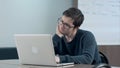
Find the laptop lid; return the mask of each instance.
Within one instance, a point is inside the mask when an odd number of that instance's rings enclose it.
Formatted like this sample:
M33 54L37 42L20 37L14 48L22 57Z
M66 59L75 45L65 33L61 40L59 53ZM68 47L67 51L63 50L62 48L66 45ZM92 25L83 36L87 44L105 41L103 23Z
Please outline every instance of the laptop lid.
M52 36L49 34L15 34L15 40L18 54L19 58L19 62L22 64L26 64L39 65L44 65L53 66L57 66L57 64L55 60L55 56L52 40Z

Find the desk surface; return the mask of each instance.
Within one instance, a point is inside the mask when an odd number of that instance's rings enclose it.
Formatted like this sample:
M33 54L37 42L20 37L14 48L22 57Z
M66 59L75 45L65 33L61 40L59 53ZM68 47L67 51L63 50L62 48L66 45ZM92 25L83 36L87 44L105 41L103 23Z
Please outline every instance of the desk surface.
M49 67L43 66L39 66L25 65L20 65L18 61L19 60L0 60L0 68L65 68L67 67ZM88 65L80 64L76 64L76 65L68 67L67 68L92 68L94 66L92 65Z
M39 66L25 65L20 65L18 60L0 60L0 68L65 68L67 67L51 67ZM90 65L80 64L75 64L74 66L68 67L67 68L92 68L93 66L94 65ZM111 67L114 68L120 68L120 67Z

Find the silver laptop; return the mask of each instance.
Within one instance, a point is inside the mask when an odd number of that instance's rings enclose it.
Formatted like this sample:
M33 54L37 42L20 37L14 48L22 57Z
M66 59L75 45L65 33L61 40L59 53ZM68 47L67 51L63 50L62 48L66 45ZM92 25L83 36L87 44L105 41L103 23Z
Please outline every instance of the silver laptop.
M19 58L19 62L22 64L38 65L49 66L62 66L69 65L73 65L73 63L67 63L61 64L57 64L55 60L55 56L54 49L52 41L52 36L49 34L15 34L15 40L18 54Z

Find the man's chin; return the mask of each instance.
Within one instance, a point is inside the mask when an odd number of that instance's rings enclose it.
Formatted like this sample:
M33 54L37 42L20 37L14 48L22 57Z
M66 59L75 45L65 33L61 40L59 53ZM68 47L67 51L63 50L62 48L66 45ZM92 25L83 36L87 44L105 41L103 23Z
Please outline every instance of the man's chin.
M63 35L67 35L67 33L64 33L62 32Z

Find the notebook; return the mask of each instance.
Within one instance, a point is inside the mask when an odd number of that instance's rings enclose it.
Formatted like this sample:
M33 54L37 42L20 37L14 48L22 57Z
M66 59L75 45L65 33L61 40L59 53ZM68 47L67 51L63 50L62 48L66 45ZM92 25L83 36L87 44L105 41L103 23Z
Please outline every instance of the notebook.
M51 66L61 66L72 65L75 63L67 63L57 64L55 60L55 56L53 44L52 39L52 35L48 34L17 34L13 35L15 36L15 41L16 45L19 58L20 65L21 64L36 65Z

